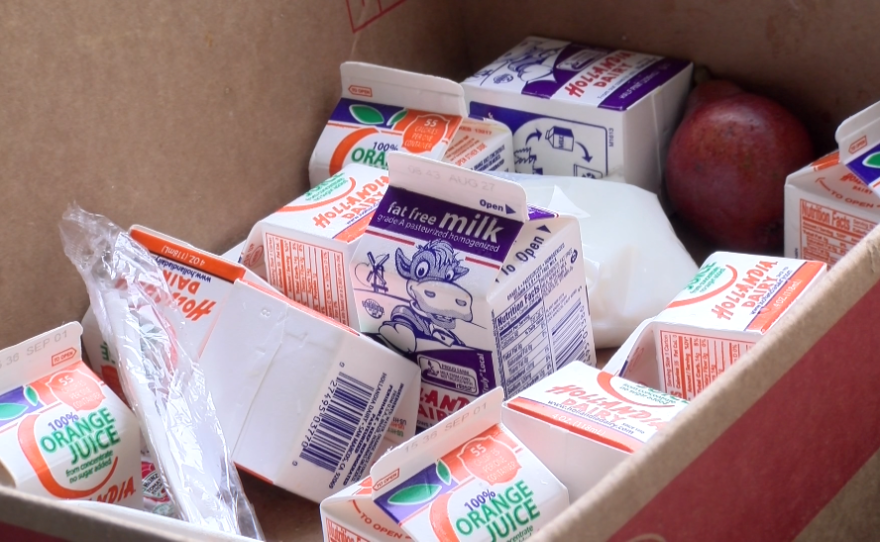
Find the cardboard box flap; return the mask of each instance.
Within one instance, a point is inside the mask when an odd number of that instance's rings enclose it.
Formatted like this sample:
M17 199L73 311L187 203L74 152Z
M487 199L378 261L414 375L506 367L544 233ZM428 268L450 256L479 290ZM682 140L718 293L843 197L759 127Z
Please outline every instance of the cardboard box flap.
M458 445L467 441L500 422L503 391L499 386L447 418L443 422L424 432L412 440L386 453L374 464L369 474L373 482L373 495L374 499L386 493L395 486L394 481L405 481Z
M49 331L23 342L0 351L0 393L27 384L82 360L80 337L82 333L82 326L76 322L71 322L53 330Z
M467 113L464 96L464 91L460 84L448 79L361 62L343 62L340 67L343 97L358 100L398 106L424 111L466 117Z
M880 177L880 101L843 121L837 129L835 136L839 149L841 161L866 184L873 187L875 183Z

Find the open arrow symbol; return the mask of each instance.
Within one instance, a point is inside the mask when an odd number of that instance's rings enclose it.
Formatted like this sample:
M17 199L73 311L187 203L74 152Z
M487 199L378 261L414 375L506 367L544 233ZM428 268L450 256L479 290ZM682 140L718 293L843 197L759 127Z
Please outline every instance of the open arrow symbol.
M588 163L592 161L592 157L588 152L585 146L577 141L577 145L580 146L583 152L583 157Z
M542 134L540 130L536 128L535 132L532 133L528 135L526 141L526 145L528 145L530 140L533 138L538 138L536 139L540 140Z

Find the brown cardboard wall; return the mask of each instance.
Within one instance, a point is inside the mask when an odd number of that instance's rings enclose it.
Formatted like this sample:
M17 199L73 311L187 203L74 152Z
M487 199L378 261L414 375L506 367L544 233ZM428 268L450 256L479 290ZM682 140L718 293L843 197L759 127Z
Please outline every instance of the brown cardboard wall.
M162 0L123 3L106 1L44 3L13 0L0 4L0 191L3 195L3 234L0 240L0 346L8 346L66 321L80 318L88 303L83 283L63 254L56 225L65 207L74 200L88 210L104 214L124 227L136 222L150 226L209 250L222 251L244 238L253 222L302 193L307 185L306 166L313 145L339 94L338 65L349 58L458 77L468 72L458 10L453 3L422 1L288 1L238 2L230 0L185 2Z
M880 2L841 3L830 0L790 0L769 2L765 0L656 0L600 1L548 0L536 3L525 0L484 0L463 3L470 56L478 69L529 34L576 40L584 43L622 48L684 58L708 66L716 76L732 79L749 89L773 97L792 109L810 128L817 146L822 150L832 150L833 132L841 120L877 100L880 95L880 46L872 24L880 15Z

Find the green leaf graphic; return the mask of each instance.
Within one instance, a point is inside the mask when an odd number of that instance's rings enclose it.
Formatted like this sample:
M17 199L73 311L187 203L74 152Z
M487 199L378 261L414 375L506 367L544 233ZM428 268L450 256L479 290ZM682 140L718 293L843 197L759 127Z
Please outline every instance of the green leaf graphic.
M404 109L395 114L390 120L388 124L389 126L393 128L396 123L397 123L405 117L408 111Z
M390 504L403 505L410 505L421 504L429 501L441 491L441 486L434 484L416 484L399 490L387 500Z
M384 123L384 117L378 110L370 106L357 104L357 105L350 105L350 113L360 122L364 124L375 125Z
M864 165L869 167L876 168L880 168L880 152L874 153L865 158L863 162Z
M31 387L29 386L25 388L24 393L25 397L32 406L38 406L39 402L39 398L37 392Z
M451 480L451 474L447 466L442 460L439 460L436 467L436 471L438 476L444 484L450 484Z
M14 419L18 417L26 411L28 407L24 405L17 404L11 403L0 403L0 420L10 420Z

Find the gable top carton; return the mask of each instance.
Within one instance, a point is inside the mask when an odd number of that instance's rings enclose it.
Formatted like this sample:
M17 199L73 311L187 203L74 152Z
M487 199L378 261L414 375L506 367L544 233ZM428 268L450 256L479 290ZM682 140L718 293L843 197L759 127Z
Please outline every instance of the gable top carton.
M692 281L657 317L640 325L607 364L604 370L690 401L756 344L797 301L820 280L828 266L821 262L774 257L718 252L708 258Z
M571 500L579 498L603 478L611 469L645 444L688 405L686 401L577 362L570 364L521 392L503 404L502 421L568 489Z
M252 281L260 281L259 277L239 264L202 250L182 241L140 225L133 225L129 232L133 239L144 246L154 257L184 318L188 336L200 352L215 321L235 281L243 278ZM112 357L108 346L102 335L93 311L90 307L82 319L83 333L83 347L92 368L119 397L124 399L116 360Z
M340 67L342 94L313 151L309 165L310 184L314 187L352 162L386 169L387 152L403 151L436 159L442 158L463 118L467 116L462 86L455 82L442 78L359 62L344 62Z
M0 352L0 483L28 493L54 498L95 500L137 508L144 506L141 480L140 435L138 421L125 404L82 363L80 347L81 326L74 321Z
M264 278L275 288L295 301L346 325L357 327L357 317L348 266L355 247L380 201L388 183L387 172L376 168L355 164L348 164L336 174L256 224L249 235L241 255L242 263Z
M371 469L373 502L397 523L406 533L419 542L456 540L471 541L522 540L533 534L569 506L568 491L521 441L500 423L503 390L495 389L437 425L387 453Z
M832 266L880 222L880 195L869 188L849 169L839 161L839 152L836 151L787 176L785 188L785 256L821 261Z
M527 205L524 189L515 183L446 164L396 152L389 157L389 187L356 250L351 267L361 331L416 361L423 374L418 426L427 428L497 386L501 386L512 395L577 358L595 364L595 359L578 220Z
M843 121L836 131L835 138L837 142L840 156L840 162L844 164L866 185L873 190L880 191L880 101Z
M377 455L415 434L419 371L410 361L341 324L288 299L264 284L237 280L200 356L200 363L235 463L259 478L316 502L363 478Z
M513 133L516 172L522 173L599 178L614 174L621 175L626 181L656 193L659 189L666 148L682 112L690 85L691 63L647 54L589 46L537 37L530 37L463 82L470 115L477 118L489 118L505 123Z

